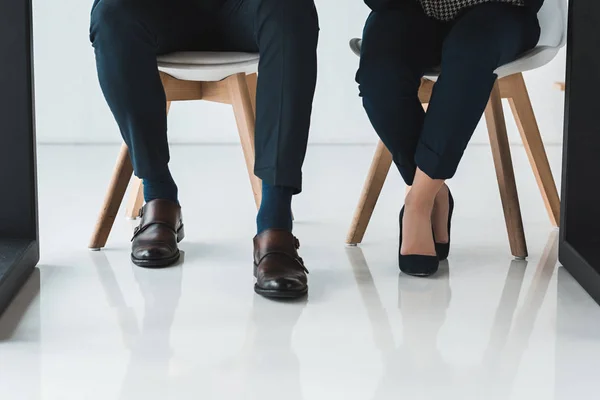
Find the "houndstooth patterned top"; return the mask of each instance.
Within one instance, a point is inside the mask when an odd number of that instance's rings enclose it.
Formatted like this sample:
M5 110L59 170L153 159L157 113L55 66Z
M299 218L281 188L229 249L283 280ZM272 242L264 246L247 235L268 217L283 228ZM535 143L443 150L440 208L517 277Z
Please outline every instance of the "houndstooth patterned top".
M490 2L499 2L512 4L518 6L523 6L526 4L526 0L418 0L427 15L433 18L444 21L452 21L463 9L480 4Z

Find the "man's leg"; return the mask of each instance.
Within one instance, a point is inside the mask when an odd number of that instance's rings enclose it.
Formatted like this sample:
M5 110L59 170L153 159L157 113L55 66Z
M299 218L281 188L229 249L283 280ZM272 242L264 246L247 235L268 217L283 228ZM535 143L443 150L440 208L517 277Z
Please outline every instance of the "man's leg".
M144 181L146 204L140 226L134 237L132 259L138 265L148 267L162 267L174 263L179 257L177 242L183 235L180 210L177 195L177 188L168 168L169 152L167 138L166 99L157 68L156 55L177 50L184 50L194 45L201 46L200 38L204 27L200 12L194 15L194 9L186 6L187 1L171 2L167 0L96 0L92 8L90 37L95 50L99 80L105 97L128 147L136 175Z
M166 100L157 69L156 55L189 47L202 32L203 23L199 15L194 22L190 17L194 10L184 5L189 1L170 2L166 0L96 0L92 9L90 35L95 51L99 81L108 104L119 126L124 140L128 146L136 175L144 180L146 202L159 198L177 202L177 188L168 169L169 153L167 139Z
M258 234L255 240L255 266L258 279L256 290L263 295L277 297L295 297L305 294L307 290L305 269L297 253L297 242L292 234L291 197L302 190L302 165L305 157L317 71L316 51L319 31L317 13L313 0L225 0L221 10L221 27L220 36L225 47L233 50L256 51L260 53L257 95L256 142L255 174L263 180L263 198L257 221Z

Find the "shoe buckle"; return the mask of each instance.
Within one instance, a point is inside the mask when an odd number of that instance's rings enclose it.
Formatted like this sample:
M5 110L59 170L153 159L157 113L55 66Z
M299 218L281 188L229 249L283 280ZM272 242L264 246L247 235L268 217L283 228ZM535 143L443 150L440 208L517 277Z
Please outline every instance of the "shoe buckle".
M132 242L142 230L142 225L140 224L134 228L133 235L131 241Z
M298 256L298 257L295 258L296 262L302 267L303 271L307 274L309 274L309 272L308 270L305 266L302 258Z

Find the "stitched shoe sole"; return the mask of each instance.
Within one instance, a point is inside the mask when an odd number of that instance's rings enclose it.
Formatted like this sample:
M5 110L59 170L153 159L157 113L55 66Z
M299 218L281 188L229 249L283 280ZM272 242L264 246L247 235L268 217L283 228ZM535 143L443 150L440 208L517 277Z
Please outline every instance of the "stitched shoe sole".
M254 291L264 297L272 299L297 299L306 296L308 293L308 288L301 291L279 290L272 290L264 289L255 284L254 287Z
M256 293L262 296L267 298L280 299L293 299L300 298L306 296L308 292L308 287L302 291L295 291L273 290L269 290L261 288L255 283L254 289Z
M154 259L138 259L131 255L131 259L134 264L140 267L146 268L157 269L170 267L178 261L180 257L180 253L178 249L177 252L172 256L168 258L158 259L152 260Z

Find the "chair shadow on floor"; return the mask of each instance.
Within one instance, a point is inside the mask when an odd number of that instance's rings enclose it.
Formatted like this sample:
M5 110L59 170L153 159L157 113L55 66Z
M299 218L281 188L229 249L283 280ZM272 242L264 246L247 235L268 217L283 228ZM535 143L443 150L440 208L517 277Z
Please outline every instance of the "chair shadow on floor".
M139 268L132 265L134 277L144 300L144 311L140 324L132 306L128 305L109 261L104 252L96 252L90 254L108 303L115 310L124 345L130 352L129 359L119 398L125 400L137 398L141 395L152 398L168 398L170 391L169 368L173 352L171 348L171 329L181 294L183 275L182 265L185 260L186 253L182 251L181 257L178 263L164 272L159 280L154 277L158 271Z
M149 279L156 271L140 269L132 265L134 275L144 298L144 314L140 325L133 309L127 304L112 267L104 252L90 253L108 302L116 311L124 345L130 350L130 359L121 390L121 399L127 400L139 397L142 393L151 394L151 398L167 398L177 392L180 381L169 379L169 368L173 352L171 348L171 329L181 294L183 275L182 260L165 275L169 280L166 285L164 280ZM265 382L271 376L265 368L272 364L265 364L265 353L270 354L275 364L290 372L283 376L288 399L302 399L299 361L292 348L292 333L306 305L306 301L275 302L254 295L252 311L248 321L245 341L237 355L216 368L245 381L246 385L231 385L231 382L218 382L219 373L207 380L207 384L219 386L218 391L222 396L224 391L244 389L236 398L248 398L249 393L257 399L268 400L271 392L273 399L280 399L280 390L264 392ZM200 374L180 379L193 379L197 384ZM186 381L182 387L189 387ZM221 398L235 398L225 396Z
M398 308L402 315L402 343L397 346L393 327L390 323L386 307L382 302L367 262L360 247L348 248L347 253L364 304L373 328L374 341L381 354L385 372L373 399L387 399L391 393L398 394L404 390L409 395L414 395L411 389L430 390L432 395L442 397L472 398L468 395L477 395L473 398L509 399L517 377L520 363L528 346L538 314L546 296L558 259L558 231L553 231L550 235L530 286L522 296L525 273L528 265L528 261L512 260L508 269L505 283L495 315L487 346L480 363L474 368L457 369L446 363L438 348L438 335L446 320L446 313L451 303L450 270L447 261L441 264L439 273L431 279L413 278L400 274L398 280ZM518 300L523 297L520 307ZM451 394L453 390L460 393Z

